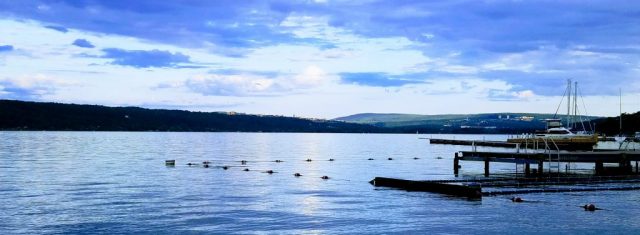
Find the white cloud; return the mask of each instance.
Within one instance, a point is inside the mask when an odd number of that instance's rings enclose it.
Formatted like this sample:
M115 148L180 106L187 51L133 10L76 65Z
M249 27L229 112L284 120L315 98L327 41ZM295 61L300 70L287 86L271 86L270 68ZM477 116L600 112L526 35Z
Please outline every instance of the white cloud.
M322 85L328 82L336 82L336 76L330 76L323 70L317 66L312 65L307 67L299 74L293 77L294 84L299 87L313 87Z
M7 97L10 89L19 90L24 94L44 96L50 101L127 105L146 104L187 104L193 107L210 105L218 107L239 104L234 109L243 112L331 117L359 112L387 112L432 113L510 111L553 112L557 103L555 92L543 92L552 88L549 81L564 80L567 76L580 78L584 88L591 87L599 91L611 86L617 92L617 84L624 84L631 97L637 97L640 83L634 82L640 70L633 50L620 54L592 50L593 45L566 48L553 46L536 48L525 52L496 53L472 50L459 45L442 44L448 37L436 28L408 32L427 41L417 42L402 35L382 33L367 37L367 32L338 26L340 22L329 24L330 17L294 12L272 28L284 33L291 33L301 40L291 43L285 41L260 47L238 48L210 41L200 43L201 37L184 37L188 41L198 41L199 48L187 48L159 43L138 38L83 31L71 27L66 34L43 27L49 24L26 20L22 21L0 19L0 26L3 30L2 44L14 45L21 54L12 53L0 57L4 79L0 79L0 96ZM77 56L82 53L99 55L101 49L110 47L132 50L162 50L182 53L211 68L177 70L173 69L140 69L106 65L106 59ZM407 85L400 88L390 88L388 93L382 88L340 84L336 75L345 72L376 72L395 75L420 74L414 78L427 82ZM419 11L409 8L397 8L387 16L427 16L438 12ZM210 70L217 69L264 71L272 75L249 72L236 74L206 74ZM70 43L79 38L84 38L95 44L95 49L73 47ZM611 102L593 98L599 112L610 112ZM241 55L244 57L223 57L211 52L222 52L227 55ZM599 85L616 81L627 81L603 86ZM420 101L419 107L408 101ZM634 70L623 70L630 65ZM82 84L72 87L68 84ZM504 73L484 73L489 71Z
M6 98L17 99L27 99L29 100L42 98L42 96L55 94L56 90L64 86L74 85L72 83L54 78L43 74L36 74L34 75L25 75L18 77L0 79L0 95L2 95Z
M445 72L457 74L474 74L478 72L478 69L472 66L456 65L445 65L447 66L443 66L436 69L436 71L440 71Z
M513 94L514 96L520 98L518 99L522 99L527 100L536 96L534 92L530 90L525 90L523 91L514 92Z
M33 75L25 75L15 78L10 78L0 79L0 81L9 83L13 85L13 87L25 89L30 89L40 87L54 86L65 85L70 85L70 83L48 76L44 74L37 74Z
M220 96L265 96L284 95L291 92L296 92L305 89L309 89L319 87L329 83L337 82L337 76L328 74L319 67L314 65L305 67L299 74L283 74L273 77L263 75L253 72L241 72L237 74L215 74L197 75L185 81L181 85L169 84L161 84L155 88L170 88L185 87L194 92L205 95Z
M279 26L287 29L297 37L302 38L311 38L334 39L339 40L344 38L338 36L341 34L346 34L346 31L338 28L332 27L328 25L328 18L295 14L292 14L286 18L281 22Z
M275 85L274 80L257 76L245 75L217 75L198 75L193 78L186 80L184 84L186 87L194 91L205 95L228 96L242 96L263 94L264 95L275 92L279 89Z

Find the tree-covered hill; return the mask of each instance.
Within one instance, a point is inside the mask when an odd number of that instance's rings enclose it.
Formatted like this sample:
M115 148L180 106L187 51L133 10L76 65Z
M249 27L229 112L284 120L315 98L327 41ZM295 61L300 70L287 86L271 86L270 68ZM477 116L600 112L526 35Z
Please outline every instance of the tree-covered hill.
M376 114L359 114L333 120L309 119L268 115L255 115L220 112L196 112L176 110L149 109L134 107L110 107L94 105L84 105L0 100L0 130L58 130L81 131L190 131L213 132L300 132L353 133L454 133L485 134L528 133L545 128L544 119L554 117L550 114L502 113L483 114L449 115ZM595 119L596 131L610 135L619 134L619 119L614 117ZM640 113L623 115L623 132L629 134L640 130ZM585 119L592 119L595 117L585 117Z
M616 117L611 117L599 119L593 121L596 127L596 131L610 136L619 134L630 135L640 131L640 112L630 114L626 114L626 113L622 115L622 130L620 130L620 116Z
M264 115L255 115L215 112L195 112L175 110L148 109L133 107L110 107L94 105L84 105L17 101L11 100L0 100L0 130L64 130L87 131L178 131L233 132L237 131L246 132L347 132L355 133L372 132L385 132L385 129L368 125L342 122L338 121L309 119Z

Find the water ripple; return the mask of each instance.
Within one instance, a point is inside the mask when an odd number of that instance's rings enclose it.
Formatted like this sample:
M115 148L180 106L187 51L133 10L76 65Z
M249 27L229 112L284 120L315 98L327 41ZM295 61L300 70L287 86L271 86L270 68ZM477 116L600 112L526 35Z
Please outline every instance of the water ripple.
M0 220L0 234L306 234L310 233L347 234L378 233L393 234L470 233L488 234L517 233L606 233L633 234L640 230L640 226L636 221L640 208L635 206L640 196L633 192L536 194L526 195L527 200L539 203L515 204L503 197L487 197L480 201L474 201L434 194L373 187L368 181L377 176L414 179L451 178L451 157L460 147L430 145L416 135L252 133L138 133L116 132L0 132ZM607 210L587 214L577 206L588 202L595 203ZM463 171L477 174L482 172L482 165L465 161ZM186 166L188 162L200 163L206 160L213 161L210 168ZM510 171L514 166L507 164L495 164L495 171ZM163 164L166 159L176 159L176 167L168 167ZM458 139L483 137L457 135ZM324 175L330 176L328 180L319 179ZM501 138L505 136L491 136L487 138ZM302 177L293 177L297 171ZM241 160L250 161L242 166Z

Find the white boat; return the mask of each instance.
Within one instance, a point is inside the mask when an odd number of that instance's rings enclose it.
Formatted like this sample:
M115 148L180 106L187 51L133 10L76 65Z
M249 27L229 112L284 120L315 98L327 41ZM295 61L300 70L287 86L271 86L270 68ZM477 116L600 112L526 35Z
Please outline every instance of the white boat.
M544 131L538 131L532 134L525 134L513 138L509 138L507 142L520 144L521 147L546 148L555 150L555 149L578 150L592 150L594 145L598 142L598 138L597 134L577 133L572 132L569 126L576 123L578 114L577 107L577 97L578 93L577 86L577 82L575 85L574 99L572 104L571 97L572 90L571 87L571 82L569 79L566 93L568 102L567 103L567 127L563 126L561 119L545 119L546 127Z
M512 138L507 139L507 142L512 143L518 143L523 147L527 147L531 146L535 148L540 148L578 150L591 150L598 141L598 136L594 134L575 133L563 126L560 119L545 119L547 127L545 131L540 131L533 134L525 134Z

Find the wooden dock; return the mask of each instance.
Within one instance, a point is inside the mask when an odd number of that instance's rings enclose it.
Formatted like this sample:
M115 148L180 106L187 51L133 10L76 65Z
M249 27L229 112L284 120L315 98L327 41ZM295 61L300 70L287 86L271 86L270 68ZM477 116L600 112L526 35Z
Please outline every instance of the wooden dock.
M499 141L452 140L446 139L430 139L430 144L441 144L483 146L516 148L509 152L481 151L466 151L456 152L453 161L454 176L458 177L460 167L460 161L479 161L484 162L484 178L445 180L409 180L378 177L369 182L375 186L380 186L396 188L412 191L423 191L470 198L479 198L483 196L531 193L578 192L612 190L640 190L640 171L639 167L640 151L618 151L604 152L582 151L560 151L521 149L519 144ZM498 162L524 164L524 176L510 177L490 177L490 162ZM565 172L561 174L560 163L595 163L595 175L583 175L570 174L567 166ZM549 163L549 170L556 168L558 171L544 172L544 162ZM604 167L604 163L618 163L617 167ZM633 168L631 162L635 162L635 172ZM538 165L533 170L531 164ZM554 168L552 163L558 163Z
M479 146L494 147L532 149L544 149L548 147L547 144L551 144L541 139L532 139L528 140L512 139L508 141L496 141L474 140L466 140L444 139L437 139L431 138L429 140L430 144L456 145L469 146ZM554 142L551 149L555 149L575 151L577 150L582 151L589 151L593 150L594 142Z
M514 148L518 147L516 143L509 143L505 141L494 141L472 140L463 140L441 139L436 139L432 138L430 139L429 140L430 144L437 144L452 145L475 146L499 147Z
M591 152L587 151L583 152L575 152L553 151L545 153L543 152L491 152L469 151L461 151L460 160L479 161L484 161L488 158L492 161L515 162L528 162L549 161L550 158L552 161L581 163L594 163L598 161L608 163L618 163L622 161L640 161L640 151L621 151L599 152Z
M485 165L484 174L487 178L489 175L489 162L500 162L525 164L525 174L530 175L530 164L538 164L537 173L542 175L544 162L550 162L589 163L594 163L595 167L596 175L601 175L606 173L604 168L603 163L619 163L620 173L629 174L633 172L631 162L635 160L635 172L639 173L638 164L640 160L640 151L623 151L601 152L571 152L559 151L537 152L490 152L468 151L463 151L459 154L455 152L454 161L454 174L457 175L460 167L459 161L483 161Z

